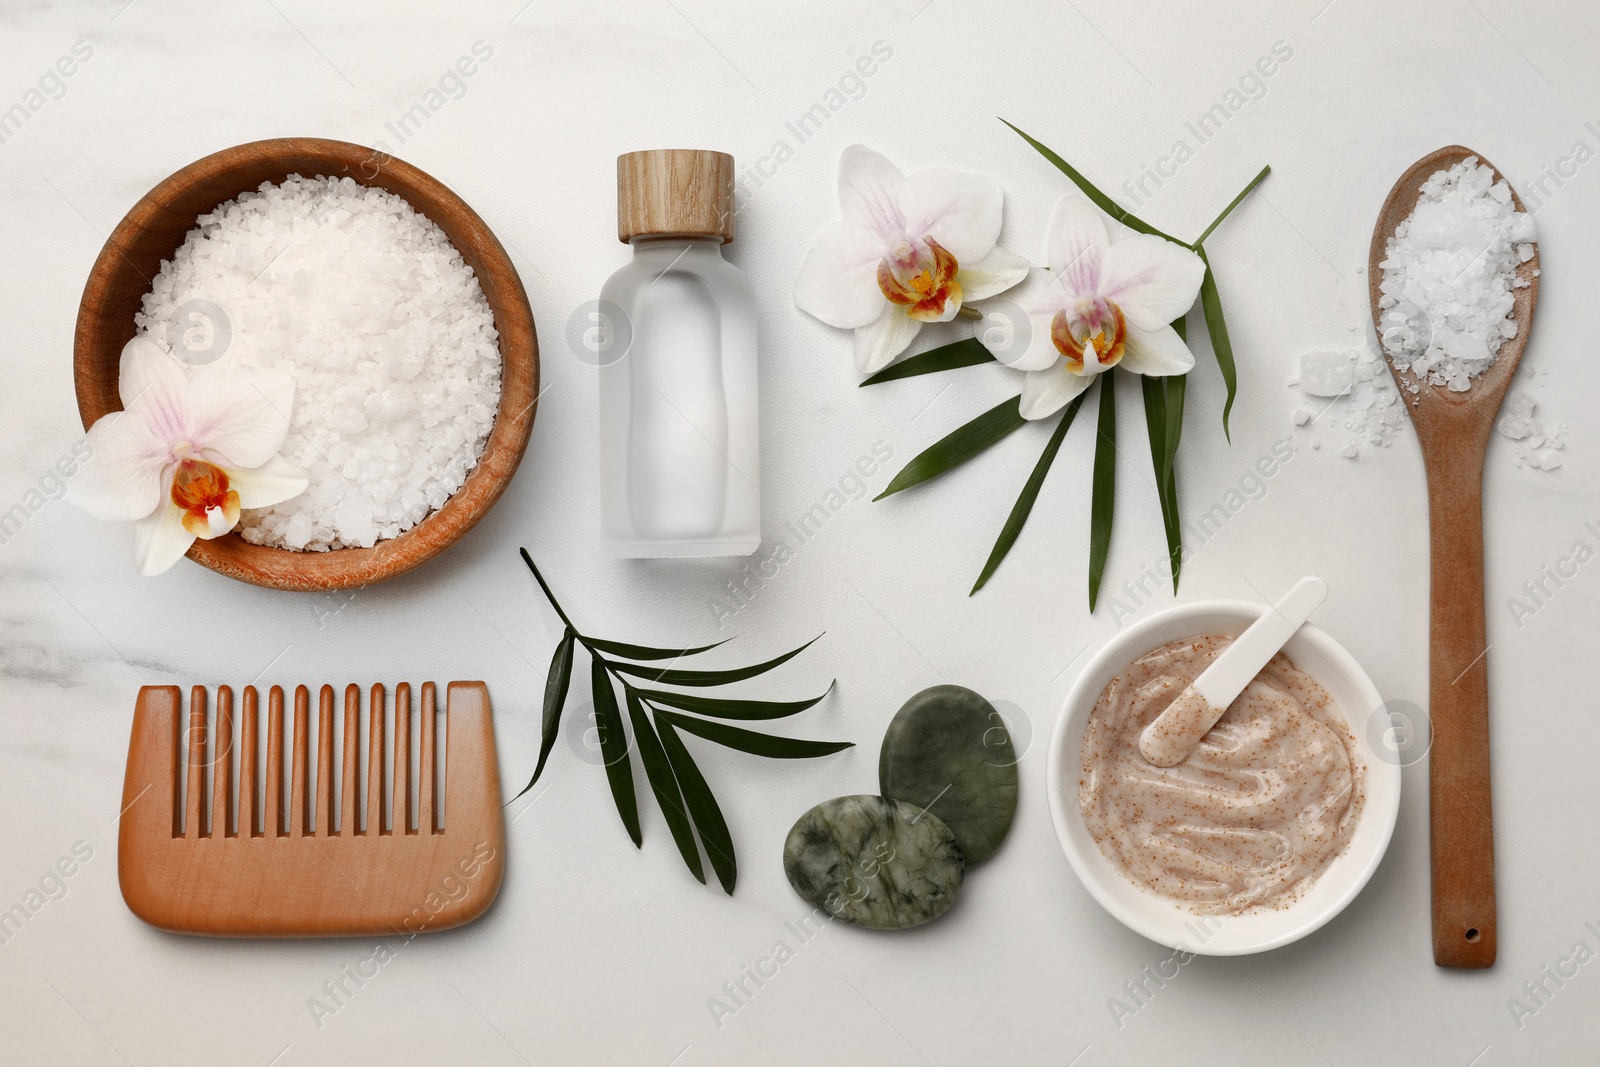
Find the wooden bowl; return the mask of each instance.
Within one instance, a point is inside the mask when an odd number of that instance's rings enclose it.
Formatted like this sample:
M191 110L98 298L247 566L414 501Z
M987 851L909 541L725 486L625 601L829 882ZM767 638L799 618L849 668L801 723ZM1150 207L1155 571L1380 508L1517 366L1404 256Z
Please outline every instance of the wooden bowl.
M536 409L539 369L533 316L524 287L503 247L482 220L466 203L430 175L386 154L357 144L316 138L280 138L239 145L202 158L165 179L136 203L108 238L89 275L79 309L74 344L74 378L79 410L86 429L103 415L121 409L117 378L121 351L136 332L134 318L163 261L172 258L199 216L265 182L281 182L290 175L344 177L397 194L440 227L474 272L493 313L502 359L501 393L495 419L482 456L461 487L437 510L406 532L370 547L311 552L248 544L236 532L213 540L196 540L187 556L225 576L261 586L302 591L346 589L368 585L404 573L438 555L475 525L500 497L526 450Z

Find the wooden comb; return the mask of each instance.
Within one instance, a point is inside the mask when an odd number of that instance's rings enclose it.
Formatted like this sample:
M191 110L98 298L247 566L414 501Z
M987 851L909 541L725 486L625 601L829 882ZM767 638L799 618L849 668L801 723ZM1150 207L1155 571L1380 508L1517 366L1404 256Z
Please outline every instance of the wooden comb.
M395 688L391 818L384 819L385 689L374 684L369 702L366 825L358 809L360 688L345 688L340 812L334 813L334 689L321 686L317 721L317 776L313 798L310 774L310 691L303 685L294 690L292 780L287 800L283 795L285 691L276 685L269 690L264 781L257 778L258 690L244 687L238 760L233 749L233 691L225 685L216 689L215 756L206 762L207 689L193 687L185 730L178 686L142 686L136 702L120 818L118 872L123 897L136 916L159 928L188 934L265 937L403 935L448 928L474 920L492 904L504 874L504 829L490 702L482 682L451 682L447 689L443 820L435 780L436 688L432 682L421 685L419 785L416 806L411 803L411 688L404 682Z

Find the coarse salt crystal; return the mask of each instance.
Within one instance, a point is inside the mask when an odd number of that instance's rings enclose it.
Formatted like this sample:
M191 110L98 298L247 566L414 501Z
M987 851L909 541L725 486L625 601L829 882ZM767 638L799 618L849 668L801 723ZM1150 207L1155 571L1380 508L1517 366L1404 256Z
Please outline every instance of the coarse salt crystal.
M1454 166L1435 173L1424 183L1416 208L1387 241L1380 292L1380 337L1385 352L1397 368L1431 384L1462 393L1490 365L1504 340L1515 335L1512 290L1527 284L1515 274L1515 266L1533 258L1535 231L1532 217L1515 209L1509 186L1473 156Z
M1315 351L1302 354L1300 361L1300 383L1305 392L1313 396L1326 398L1344 395L1350 390L1353 380L1351 356L1346 352Z
M1521 389L1508 394L1502 406L1500 417L1496 425L1498 432L1512 444L1515 465L1546 471L1560 468L1562 461L1559 454L1564 449L1567 427L1563 424L1546 425L1535 415L1537 404L1530 394Z
M297 383L292 425L279 455L310 472L305 493L270 508L244 511L238 530L246 541L298 550L365 547L413 527L459 489L483 452L499 401L502 363L492 313L473 272L438 226L396 195L352 180L292 175L281 184L266 183L200 217L171 261L164 262L135 320L140 330L164 348L186 327L192 305L203 300L221 309L232 337L221 361L288 372Z
M1359 450L1366 445L1387 447L1400 431L1405 419L1400 403L1400 397L1380 356L1370 350L1356 349L1343 352L1310 351L1301 357L1303 390L1309 395L1332 398L1322 412L1334 410L1334 421L1342 428L1351 431L1352 437L1341 449L1341 454L1350 455L1345 449ZM1307 425L1314 417L1303 407L1294 411L1293 422L1296 427Z

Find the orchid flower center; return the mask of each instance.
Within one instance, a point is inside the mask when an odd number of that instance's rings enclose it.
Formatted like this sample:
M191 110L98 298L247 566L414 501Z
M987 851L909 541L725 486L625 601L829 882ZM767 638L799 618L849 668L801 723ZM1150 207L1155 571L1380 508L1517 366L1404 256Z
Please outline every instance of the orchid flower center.
M961 288L955 277L959 266L955 257L930 237L923 237L920 244L904 239L896 243L878 265L877 280L883 295L892 303L906 307L907 316L922 321L944 321L955 312L947 304L959 308L962 296Z
M182 524L186 530L201 539L210 539L223 535L233 528L239 519L240 507L238 492L230 489L228 476L222 468L193 456L185 446L173 475L170 496L173 504L183 511Z
M1126 349L1127 327L1123 311L1113 302L1100 297L1080 297L1071 309L1058 309L1051 321L1051 337L1056 348L1066 358L1069 371L1081 375L1093 375L1110 369L1123 359Z

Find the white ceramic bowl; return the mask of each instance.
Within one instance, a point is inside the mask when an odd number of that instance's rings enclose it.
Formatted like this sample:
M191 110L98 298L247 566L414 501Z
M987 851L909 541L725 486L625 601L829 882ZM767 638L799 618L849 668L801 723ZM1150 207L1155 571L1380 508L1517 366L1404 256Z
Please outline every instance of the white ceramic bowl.
M1075 684L1053 732L1047 760L1048 797L1055 830L1072 868L1093 897L1112 915L1135 932L1164 945L1203 955L1242 955L1274 949L1304 937L1337 916L1364 887L1382 859L1397 820L1401 783L1400 766L1393 753L1374 750L1371 736L1383 737L1384 725L1373 726L1370 718L1381 713L1383 700L1364 671L1340 645L1315 625L1305 624L1284 648L1291 661L1325 687L1349 722L1367 767L1367 799L1350 844L1299 899L1284 909L1234 916L1200 916L1128 881L1107 860L1091 836L1076 806L1080 745L1090 713L1107 684L1134 660L1171 640L1207 634L1238 635L1269 607L1251 602L1216 600L1178 605L1132 625L1117 635L1091 659Z

